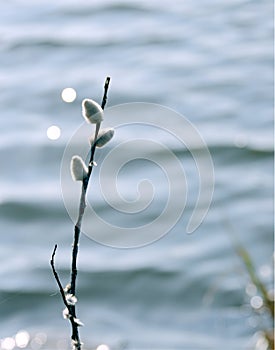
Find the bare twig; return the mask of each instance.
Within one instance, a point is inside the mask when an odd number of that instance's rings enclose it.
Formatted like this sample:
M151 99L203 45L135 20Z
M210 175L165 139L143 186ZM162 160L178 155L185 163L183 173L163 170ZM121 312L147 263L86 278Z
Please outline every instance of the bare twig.
M64 290L60 280L57 272L55 268L55 260L54 262L55 254L57 249L57 245L56 243L51 257L51 258L50 262L54 276L59 288L60 293L62 297L63 302L68 309L69 307L69 306L67 302Z

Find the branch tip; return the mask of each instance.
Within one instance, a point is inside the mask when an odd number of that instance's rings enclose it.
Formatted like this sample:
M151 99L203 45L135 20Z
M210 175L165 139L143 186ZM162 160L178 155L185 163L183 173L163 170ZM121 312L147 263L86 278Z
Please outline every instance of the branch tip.
M107 98L107 94L109 86L109 85L111 78L108 76L107 76L105 81L104 88L104 93L101 106L104 111L105 104L106 106Z
M51 258L50 262L53 267L54 265L54 259L56 252L57 248L57 244L55 244L53 252Z

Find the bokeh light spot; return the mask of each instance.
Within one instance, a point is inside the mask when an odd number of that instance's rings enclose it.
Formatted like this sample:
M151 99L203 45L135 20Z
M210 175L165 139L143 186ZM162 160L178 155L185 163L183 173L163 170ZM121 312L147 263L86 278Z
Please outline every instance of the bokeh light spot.
M257 341L256 346L256 350L268 350L268 342L266 338L265 338L263 334Z
M6 350L10 350L14 349L14 348L16 344L15 345L15 340L11 337L6 337L8 338L4 338L1 343L1 349Z
M71 88L66 88L62 90L61 96L63 101L69 103L73 102L75 100L77 95L75 89Z
M262 265L260 268L259 273L262 278L267 279L271 277L272 275L272 271L271 266L267 265Z
M98 346L96 350L110 350L109 346L105 345L106 344L102 344Z
M55 125L50 126L47 130L47 137L51 140L55 140L59 139L60 135L61 135L61 131L59 127Z
M44 333L37 333L33 339L32 340L30 346L31 344L31 349L36 350L40 349L43 345L44 344L46 343L47 339L47 335Z
M260 309L263 305L263 299L259 296L253 296L250 301L250 303L252 307L252 308L256 309Z
M19 348L26 348L27 344L28 345L30 338L30 336L28 332L24 331L20 331L16 334L15 338L16 346Z

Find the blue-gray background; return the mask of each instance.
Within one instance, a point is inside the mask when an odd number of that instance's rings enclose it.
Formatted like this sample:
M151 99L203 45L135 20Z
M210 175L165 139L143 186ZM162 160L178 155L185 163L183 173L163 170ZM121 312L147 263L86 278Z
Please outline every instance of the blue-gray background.
M214 161L216 178L213 204L205 221L192 236L185 235L185 220L180 221L168 235L152 245L135 250L120 250L104 247L82 236L79 256L78 313L85 326L81 331L83 341L91 347L103 342L116 349L123 344L130 349L253 349L253 334L261 328L261 320L249 310L249 297L244 294L248 279L232 246L231 238L234 234L251 253L258 272L271 284L268 267L272 265L272 217L273 133L272 124L273 102L273 76L272 1L235 0L231 1L142 1L111 0L97 1L2 1L0 19L0 69L1 137L0 208L1 230L0 261L0 338L12 336L22 328L34 336L38 333L47 335L50 349L62 347L60 340L68 338L69 326L61 317L62 305L48 262L54 243L58 242L57 266L65 283L68 279L72 233L72 224L64 207L60 190L59 171L62 155L67 142L81 122L80 104L83 97L90 97L100 101L105 76L112 76L108 105L135 101L160 103L185 115L199 130L207 143ZM71 104L63 102L59 94L67 86L77 90L77 100ZM52 141L47 138L45 130L52 124L59 125L62 133L60 139ZM142 167L136 166L137 181L144 177ZM132 183L125 172L125 189L131 189ZM142 218L134 217L133 222L136 226Z

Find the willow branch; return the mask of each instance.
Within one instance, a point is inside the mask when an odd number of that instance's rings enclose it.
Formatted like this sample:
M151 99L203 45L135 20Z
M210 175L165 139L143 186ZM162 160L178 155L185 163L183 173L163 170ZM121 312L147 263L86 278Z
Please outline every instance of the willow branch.
M86 194L91 174L93 169L94 163L94 158L96 146L96 142L98 134L100 127L100 122L96 126L94 141L91 148L90 158L88 168L88 172L82 183L82 187L79 208L79 212L77 221L74 228L74 239L72 253L71 279L70 293L75 296L76 288L77 266L77 260L79 241L81 229L82 220L86 206ZM104 110L107 100L107 95L110 81L110 77L106 77L104 88L104 93L101 106ZM80 344L78 332L78 329L73 327L72 330L72 340ZM76 309L75 305L70 305L69 312L75 319L76 315Z
M96 146L96 142L98 134L100 127L100 123L96 124L94 141L92 145L91 144L90 158L88 166L88 172L85 178L83 179L79 207L78 218L74 227L74 238L72 252L71 279L70 286L68 292L73 296L75 296L76 289L77 267L77 260L79 241L81 230L81 226L84 213L86 206L86 194L89 182L90 177L93 169L94 163L94 158ZM58 285L61 296L64 304L68 310L68 317L71 323L72 331L71 337L73 345L73 349L77 350L81 350L82 345L80 341L79 335L78 328L80 324L77 322L76 313L76 308L75 303L71 304L67 302L66 295L57 272L55 268L55 264L54 260L57 247L57 245L55 245L51 258L50 262L55 279ZM102 101L101 106L103 111L107 102L107 95L110 81L110 77L107 77L105 81L104 88L104 92Z

